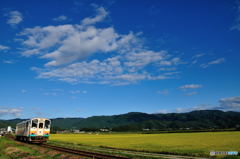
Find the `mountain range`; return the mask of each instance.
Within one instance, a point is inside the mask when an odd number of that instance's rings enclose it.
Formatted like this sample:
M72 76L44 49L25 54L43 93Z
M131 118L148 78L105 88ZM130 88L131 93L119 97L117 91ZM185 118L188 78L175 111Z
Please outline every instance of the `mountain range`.
M240 129L240 112L233 112L231 111L225 112L218 110L199 110L185 113L179 113L157 114L151 114L136 112L132 112L124 114L108 116L94 116L86 118L57 118L51 119L52 123L52 128L55 132L55 130L77 129L86 130L97 130L105 128L106 129L110 129L114 131L128 131L151 130L190 130L217 129ZM9 126L15 127L16 123L17 123L22 121L26 119L13 119L9 120L0 120L0 128Z

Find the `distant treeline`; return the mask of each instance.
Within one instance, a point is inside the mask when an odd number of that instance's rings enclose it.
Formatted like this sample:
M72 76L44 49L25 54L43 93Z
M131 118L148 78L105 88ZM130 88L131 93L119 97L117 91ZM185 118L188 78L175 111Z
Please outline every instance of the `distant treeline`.
M158 114L149 114L145 113L133 112L125 114L108 116L95 116L87 118L60 118L52 119L52 133L61 130L70 130L93 131L98 131L102 129L119 132L134 131L141 131L145 133L164 132L188 132L205 131L236 130L240 130L240 112L225 112L217 110L201 110L185 113L180 113ZM10 125L14 127L18 123L24 119L14 119L12 120L0 120L0 128Z

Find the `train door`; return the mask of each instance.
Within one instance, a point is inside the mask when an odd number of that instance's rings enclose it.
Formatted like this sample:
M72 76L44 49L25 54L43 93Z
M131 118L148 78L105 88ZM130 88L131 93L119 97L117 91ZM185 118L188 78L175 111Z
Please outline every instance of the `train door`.
M38 134L39 136L43 136L44 132L44 120L39 120L38 130Z
M37 134L38 120L37 119L33 119L32 122L30 133L30 136L36 136Z
M46 118L44 125L44 135L45 137L49 137L50 131L50 124L51 124L50 120L47 120Z

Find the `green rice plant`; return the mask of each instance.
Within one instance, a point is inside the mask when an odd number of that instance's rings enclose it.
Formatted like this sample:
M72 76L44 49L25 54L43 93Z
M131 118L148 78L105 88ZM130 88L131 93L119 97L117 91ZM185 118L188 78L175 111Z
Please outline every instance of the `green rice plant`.
M106 134L52 134L50 138L51 141L60 141L92 146L105 147L125 149L141 151L157 152L162 153L176 154L196 156L209 156L209 151L240 151L240 132L204 132L200 133L175 133L153 134Z

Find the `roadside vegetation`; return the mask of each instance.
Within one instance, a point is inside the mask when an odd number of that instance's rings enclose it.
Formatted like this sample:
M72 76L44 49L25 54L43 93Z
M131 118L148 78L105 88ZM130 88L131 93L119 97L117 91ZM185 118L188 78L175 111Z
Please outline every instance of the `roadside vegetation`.
M139 151L160 153L171 154L208 157L210 151L240 151L240 132L205 132L203 133L176 133L154 134L128 134L124 133L120 134L52 134L50 138L50 142L60 142L71 143L81 145L110 148L114 148Z
M25 144L16 142L5 137L0 137L0 158L3 159L61 159L65 158L66 159L77 159L76 157L71 155L65 154L55 151L39 147L39 146Z

